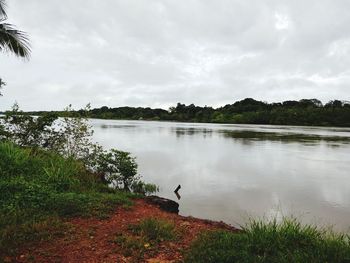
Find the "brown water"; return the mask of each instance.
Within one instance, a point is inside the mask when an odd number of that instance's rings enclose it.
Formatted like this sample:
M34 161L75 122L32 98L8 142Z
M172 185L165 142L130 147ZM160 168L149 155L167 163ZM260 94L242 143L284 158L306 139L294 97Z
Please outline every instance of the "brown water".
M195 124L168 122L125 121L103 120L91 120L95 131L94 139L107 148L115 148L132 152L137 158L140 173L145 181L154 183L160 186L159 195L176 200L180 203L180 214L224 221L237 226L243 224L250 217L278 217L293 215L307 223L315 223L319 225L332 224L337 230L350 231L350 129L309 127L242 125ZM173 191L181 183L180 198L178 201Z

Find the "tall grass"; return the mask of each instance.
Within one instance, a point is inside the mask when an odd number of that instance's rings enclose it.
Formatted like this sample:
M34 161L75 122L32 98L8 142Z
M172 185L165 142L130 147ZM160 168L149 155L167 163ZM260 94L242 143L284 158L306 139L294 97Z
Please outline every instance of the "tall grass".
M227 263L231 262L252 263L306 263L341 263L350 262L350 244L348 235L336 234L329 230L322 229L309 225L303 225L295 219L284 219L280 224L275 221L266 222L260 221L252 221L239 233L235 233L224 231L207 232L201 235L192 245L190 249L187 253L185 262L190 263L204 262L211 263Z

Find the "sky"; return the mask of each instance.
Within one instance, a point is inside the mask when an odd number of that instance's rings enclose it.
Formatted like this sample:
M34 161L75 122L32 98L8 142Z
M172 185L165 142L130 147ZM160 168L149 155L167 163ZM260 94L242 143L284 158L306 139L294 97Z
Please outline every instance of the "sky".
M16 100L23 110L60 110L70 104L75 108L80 108L89 103L94 107L142 106L167 108L179 102L188 104L205 105L217 107L248 97L270 102L308 98L319 98L323 103L333 99L350 100L350 0L191 0L79 0L69 1L55 0L7 0L8 21L29 34L32 50L30 61L21 60L10 54L0 53L0 76L7 84L0 99L0 110L8 110Z

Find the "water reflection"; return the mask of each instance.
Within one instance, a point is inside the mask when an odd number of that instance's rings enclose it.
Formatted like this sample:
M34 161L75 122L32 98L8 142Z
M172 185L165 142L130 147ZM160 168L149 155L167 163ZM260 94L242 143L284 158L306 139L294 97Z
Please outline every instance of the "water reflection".
M95 130L94 138L106 147L113 147L132 152L137 158L140 173L146 181L155 183L161 187L160 195L175 200L174 187L181 184L180 214L225 221L236 225L243 224L248 216L277 216L294 214L306 222L322 224L330 223L336 225L338 229L347 230L350 220L350 161L350 129L328 128L276 126L230 125L127 121L91 120Z
M103 129L109 129L113 128L120 129L135 128L138 126L134 125L114 125L102 124L99 126Z
M177 137L186 136L197 135L201 135L204 137L212 136L213 130L209 129L193 128L175 127L171 127L170 129L171 133L175 133Z
M223 136L229 138L245 140L268 141L276 141L286 143L295 143L295 142L310 146L316 145L322 142L334 143L328 145L332 146L339 146L339 144L333 144L335 143L346 144L350 144L350 137L340 136L329 136L313 134L292 133L288 132L281 133L271 132L262 132L246 130L230 131L224 130L226 131L219 131Z

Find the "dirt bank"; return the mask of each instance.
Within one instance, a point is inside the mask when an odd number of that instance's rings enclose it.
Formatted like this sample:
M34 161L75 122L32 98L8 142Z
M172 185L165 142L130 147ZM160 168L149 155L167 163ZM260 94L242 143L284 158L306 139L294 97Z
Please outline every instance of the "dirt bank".
M33 247L24 249L16 259L16 262L68 262L72 263L77 262L139 262L181 262L183 257L183 253L188 247L192 240L202 231L216 229L227 229L232 231L236 231L234 228L223 223L181 216L162 211L157 206L147 203L142 199L137 199L131 208L118 207L109 219L87 219L77 218L66 221L72 226L70 231L68 231L59 238L56 238L48 242L42 242ZM131 224L136 224L146 218L154 218L167 220L173 223L181 235L174 241L163 241L155 248L150 248L145 250L141 258L135 258L135 255L126 255L121 245L113 241L116 237L122 233L129 233Z

